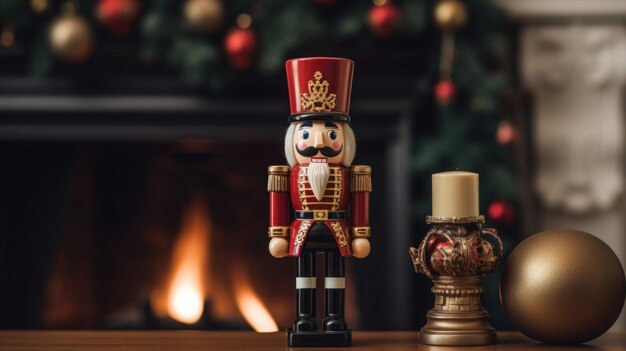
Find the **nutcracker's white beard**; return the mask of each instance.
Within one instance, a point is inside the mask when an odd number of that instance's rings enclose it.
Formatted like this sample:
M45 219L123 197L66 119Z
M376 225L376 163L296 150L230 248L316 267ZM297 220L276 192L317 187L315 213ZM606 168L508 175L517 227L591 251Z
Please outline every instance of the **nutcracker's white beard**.
M327 162L311 162L308 167L308 171L307 176L313 192L318 201L321 201L324 195L329 177L330 173L330 169Z

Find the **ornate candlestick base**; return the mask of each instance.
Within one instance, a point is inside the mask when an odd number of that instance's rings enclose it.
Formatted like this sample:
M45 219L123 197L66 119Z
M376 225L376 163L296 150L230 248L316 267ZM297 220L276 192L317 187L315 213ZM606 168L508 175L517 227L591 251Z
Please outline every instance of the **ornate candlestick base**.
M488 324L488 314L481 305L480 295L484 290L482 286L483 281L482 277L454 277L442 276L433 278L434 284L432 291L435 295L435 304L433 309L428 312L427 316L428 322L421 330L419 340L421 344L438 345L487 345L496 343L496 331Z
M427 313L428 322L421 330L419 341L423 344L447 346L478 345L487 345L496 343L496 332L488 323L488 314L481 305L480 296L484 292L483 283L484 275L493 272L499 261L503 250L502 243L494 229L482 228L483 216L476 217L459 217L443 218L427 217L427 223L434 225L417 249L411 247L410 252L416 272L424 274L431 278L435 284L431 291L435 294L434 308ZM498 253L494 252L492 244L484 238L492 237L498 245Z

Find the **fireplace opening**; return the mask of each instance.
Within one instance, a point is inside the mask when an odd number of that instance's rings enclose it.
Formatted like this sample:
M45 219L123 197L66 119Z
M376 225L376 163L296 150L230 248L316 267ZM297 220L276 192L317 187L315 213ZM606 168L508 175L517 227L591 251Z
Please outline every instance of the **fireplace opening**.
M267 251L267 215L266 166L280 151L280 146L269 143L221 143L194 141L169 143L76 144L64 175L58 182L66 187L68 198L60 200L68 207L59 223L58 238L51 250L52 266L44 282L41 324L45 328L186 329L253 329L260 332L273 332L286 327L292 318L292 263L272 258Z

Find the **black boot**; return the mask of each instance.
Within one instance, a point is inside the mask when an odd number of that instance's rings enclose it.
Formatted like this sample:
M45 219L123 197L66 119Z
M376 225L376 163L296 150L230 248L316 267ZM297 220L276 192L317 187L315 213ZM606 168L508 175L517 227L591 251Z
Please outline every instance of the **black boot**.
M298 257L297 264L296 289L296 305L297 317L292 328L294 332L308 332L317 330L316 313L315 265L315 252L306 250Z
M325 306L326 316L323 323L323 331L345 331L349 330L347 323L344 318L345 304L345 282L344 261L338 250L326 251L325 280L325 293L326 297Z

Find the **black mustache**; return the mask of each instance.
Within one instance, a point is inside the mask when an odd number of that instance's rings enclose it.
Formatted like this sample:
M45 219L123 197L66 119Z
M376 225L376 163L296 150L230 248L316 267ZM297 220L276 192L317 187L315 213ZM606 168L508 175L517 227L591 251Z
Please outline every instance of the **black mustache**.
M301 150L296 147L297 152L301 155L305 157L312 157L318 154L318 152L322 154L324 156L329 158L334 157L338 155L342 152L343 146L338 150L336 151L332 149L333 148L326 146L321 148L311 147L313 146L309 147L308 147L303 150Z

